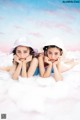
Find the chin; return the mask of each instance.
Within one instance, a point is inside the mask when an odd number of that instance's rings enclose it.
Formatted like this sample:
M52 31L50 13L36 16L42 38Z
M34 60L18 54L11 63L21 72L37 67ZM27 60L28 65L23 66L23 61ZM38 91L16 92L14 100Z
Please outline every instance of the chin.
M56 60L50 59L51 62L54 62Z
M20 58L21 61L26 60L26 58Z

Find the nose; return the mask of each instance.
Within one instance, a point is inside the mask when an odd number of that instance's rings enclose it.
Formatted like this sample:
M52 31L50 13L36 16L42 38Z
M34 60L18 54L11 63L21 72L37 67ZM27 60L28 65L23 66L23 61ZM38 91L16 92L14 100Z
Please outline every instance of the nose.
M20 55L21 58L24 58L24 54L22 52Z
M54 54L50 57L53 59L55 58Z

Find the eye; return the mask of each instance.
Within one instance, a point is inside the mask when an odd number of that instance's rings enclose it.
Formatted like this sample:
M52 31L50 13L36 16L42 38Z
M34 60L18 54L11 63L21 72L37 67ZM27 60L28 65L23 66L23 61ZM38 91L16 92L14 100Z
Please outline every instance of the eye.
M51 55L53 53L50 51L47 53Z
M58 55L58 52L55 52L55 55Z
M24 53L28 53L28 51L24 51Z
M21 53L22 52L18 50L17 53Z

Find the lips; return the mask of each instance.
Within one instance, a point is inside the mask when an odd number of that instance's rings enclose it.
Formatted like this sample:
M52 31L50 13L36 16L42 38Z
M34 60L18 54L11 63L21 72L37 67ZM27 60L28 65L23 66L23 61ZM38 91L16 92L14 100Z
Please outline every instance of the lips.
M58 60L50 59L49 61L54 62Z
M23 58L20 58L21 59L18 59L22 61L27 59Z
M54 59L50 59L49 61L54 62L55 60Z

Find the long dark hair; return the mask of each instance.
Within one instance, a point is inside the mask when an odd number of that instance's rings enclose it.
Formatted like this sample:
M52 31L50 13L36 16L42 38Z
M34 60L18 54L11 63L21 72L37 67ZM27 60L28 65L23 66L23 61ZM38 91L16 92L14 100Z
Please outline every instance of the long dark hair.
M63 50L55 45L48 45L50 46L45 46L43 47L44 53L44 55L47 55L47 50L50 48L55 48L59 49L60 53L61 56L63 54Z

